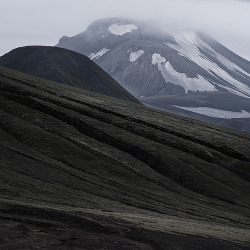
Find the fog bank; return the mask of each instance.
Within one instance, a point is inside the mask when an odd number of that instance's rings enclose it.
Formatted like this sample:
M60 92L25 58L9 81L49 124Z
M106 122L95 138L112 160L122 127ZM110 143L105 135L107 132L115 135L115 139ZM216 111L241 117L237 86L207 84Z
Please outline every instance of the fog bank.
M28 45L55 45L62 35L72 36L84 31L91 22L97 19L108 17L120 17L144 20L151 20L165 26L168 29L174 29L193 28L207 33L233 51L246 59L250 60L250 34L249 30L250 24L250 0L147 0L121 0L117 1L113 0L55 0L51 1L47 0L1 0L0 5L1 12L0 21L0 38L1 42L0 51L0 56L17 47Z

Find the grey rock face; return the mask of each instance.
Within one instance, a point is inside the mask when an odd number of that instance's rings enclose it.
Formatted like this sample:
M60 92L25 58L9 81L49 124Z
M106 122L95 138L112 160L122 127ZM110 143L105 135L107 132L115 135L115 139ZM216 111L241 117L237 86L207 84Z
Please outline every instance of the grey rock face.
M186 96L192 93L194 97L200 93L207 93L212 96L214 92L217 96L222 94L222 101L229 98L226 102L230 102L229 95L224 95L224 93L231 93L235 99L243 97L250 106L250 62L238 56L210 37L202 33L190 31L185 31L172 34L166 32L163 27L159 27L155 26L150 23L144 23L131 20L116 18L110 18L97 21L91 24L87 30L73 37L68 38L62 37L56 46L66 48L83 54L89 57L106 71L126 89L136 97L146 104L152 105L147 101L160 98L161 106L156 105L155 108L162 108L162 103L172 95L183 96L183 100L186 100ZM228 111L233 111L234 107L233 103L227 106ZM206 102L207 107L212 107L213 101L208 102L206 98ZM201 107L193 103L193 107ZM239 106L237 112L242 111ZM188 104L183 101L183 106ZM172 107L171 110L165 109L173 112Z
M185 89L185 92L208 91L227 91L241 96L250 97L250 63L236 55L211 38L203 34L190 31L182 32L170 35L162 29L147 23L142 23L130 20L113 18L93 22L86 31L76 36L69 38L64 36L60 40L57 46L73 50L79 52L88 56L118 81L124 87L137 97L144 96L154 96L161 91L167 94L173 94L173 88L175 94L180 93ZM169 82L180 87L169 87ZM153 60L155 54L159 57L154 63ZM139 51L143 52L139 56L135 55ZM162 58L161 62L157 61ZM134 55L135 58L131 60Z

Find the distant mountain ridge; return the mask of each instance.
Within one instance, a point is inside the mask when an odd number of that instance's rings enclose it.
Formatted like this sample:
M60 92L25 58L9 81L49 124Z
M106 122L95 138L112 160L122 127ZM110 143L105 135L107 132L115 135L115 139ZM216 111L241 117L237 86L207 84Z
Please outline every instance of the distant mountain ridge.
M169 33L163 28L150 23L145 23L127 19L117 18L108 18L93 22L84 32L72 37L62 37L56 46L66 48L86 55L100 66L122 85L127 90L145 104L149 106L221 125L250 132L249 124L250 120L250 62L237 55L215 40L205 34L190 30ZM219 115L219 119L209 116L209 112L197 113L195 109L191 112L187 108L204 108L202 109L216 108ZM237 112L237 114L232 113L231 119L238 119L229 121L223 118L224 112ZM217 107L212 102L214 96L217 100L220 94L221 100ZM237 118L242 111L249 113L249 117ZM189 102L185 101L189 96L193 98L192 106L188 106ZM182 98L182 105L178 104ZM173 101L176 94L176 102ZM244 103L241 107L238 103ZM171 105L168 104L171 98Z
M15 49L1 57L0 58L0 65L12 69L16 70L46 79L62 83L70 86L77 87L94 92L118 98L124 100L138 103L140 102L123 88L109 75L106 72L84 55L65 49L46 46L27 46Z
M192 31L186 31L169 34L161 28L137 21L117 18L110 18L97 21L91 24L87 30L74 37L63 37L56 46L73 50L88 56L109 73L123 86L136 96L152 96L161 93L176 93L203 91L227 91L242 96L250 98L250 62L238 56L211 38L201 33L196 33ZM170 90L171 85L175 85L175 90ZM149 78L150 75L155 78Z

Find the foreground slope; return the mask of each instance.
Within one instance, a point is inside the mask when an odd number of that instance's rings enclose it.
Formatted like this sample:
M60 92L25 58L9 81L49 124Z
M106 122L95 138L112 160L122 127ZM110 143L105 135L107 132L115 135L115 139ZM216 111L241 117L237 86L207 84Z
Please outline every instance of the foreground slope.
M209 122L244 131L250 132L250 62L240 57L212 38L204 34L190 30L175 32L169 32L164 25L154 25L140 21L118 18L107 18L93 22L84 32L72 37L62 37L56 46L69 49L86 55L105 70L125 88L142 102L149 106ZM215 107L218 118L213 117L207 110ZM225 118L224 112L231 113L230 118Z
M249 245L250 220L249 215L250 199L249 195L250 165L250 138L249 134L228 129L148 108L102 95L48 81L0 67L0 105L1 109L0 130L0 166L1 170L0 191L1 248L12 249L37 246L49 249L69 249L74 248L99 249L247 249Z
M139 101L118 84L114 79L98 66L85 56L81 54L69 50L46 46L27 46L15 49L0 57L0 65L12 69L16 70L46 79L62 83L71 86L77 87L94 92L137 103L139 103Z

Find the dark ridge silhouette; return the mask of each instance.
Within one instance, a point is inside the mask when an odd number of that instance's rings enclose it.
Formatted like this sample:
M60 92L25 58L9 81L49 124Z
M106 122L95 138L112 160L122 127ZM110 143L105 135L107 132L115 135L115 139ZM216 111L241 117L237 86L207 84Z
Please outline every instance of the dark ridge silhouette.
M38 247L49 249L220 249L249 249L250 195L250 134L218 126L145 107L144 106L46 80L5 68L0 66L0 221L1 249L24 249Z
M81 54L65 49L46 46L28 46L15 49L1 57L0 58L0 65L12 69L26 73L49 80L59 82L71 86L77 87L94 92L110 96L132 102L139 103L139 101L118 84L114 79L98 66L85 56Z

